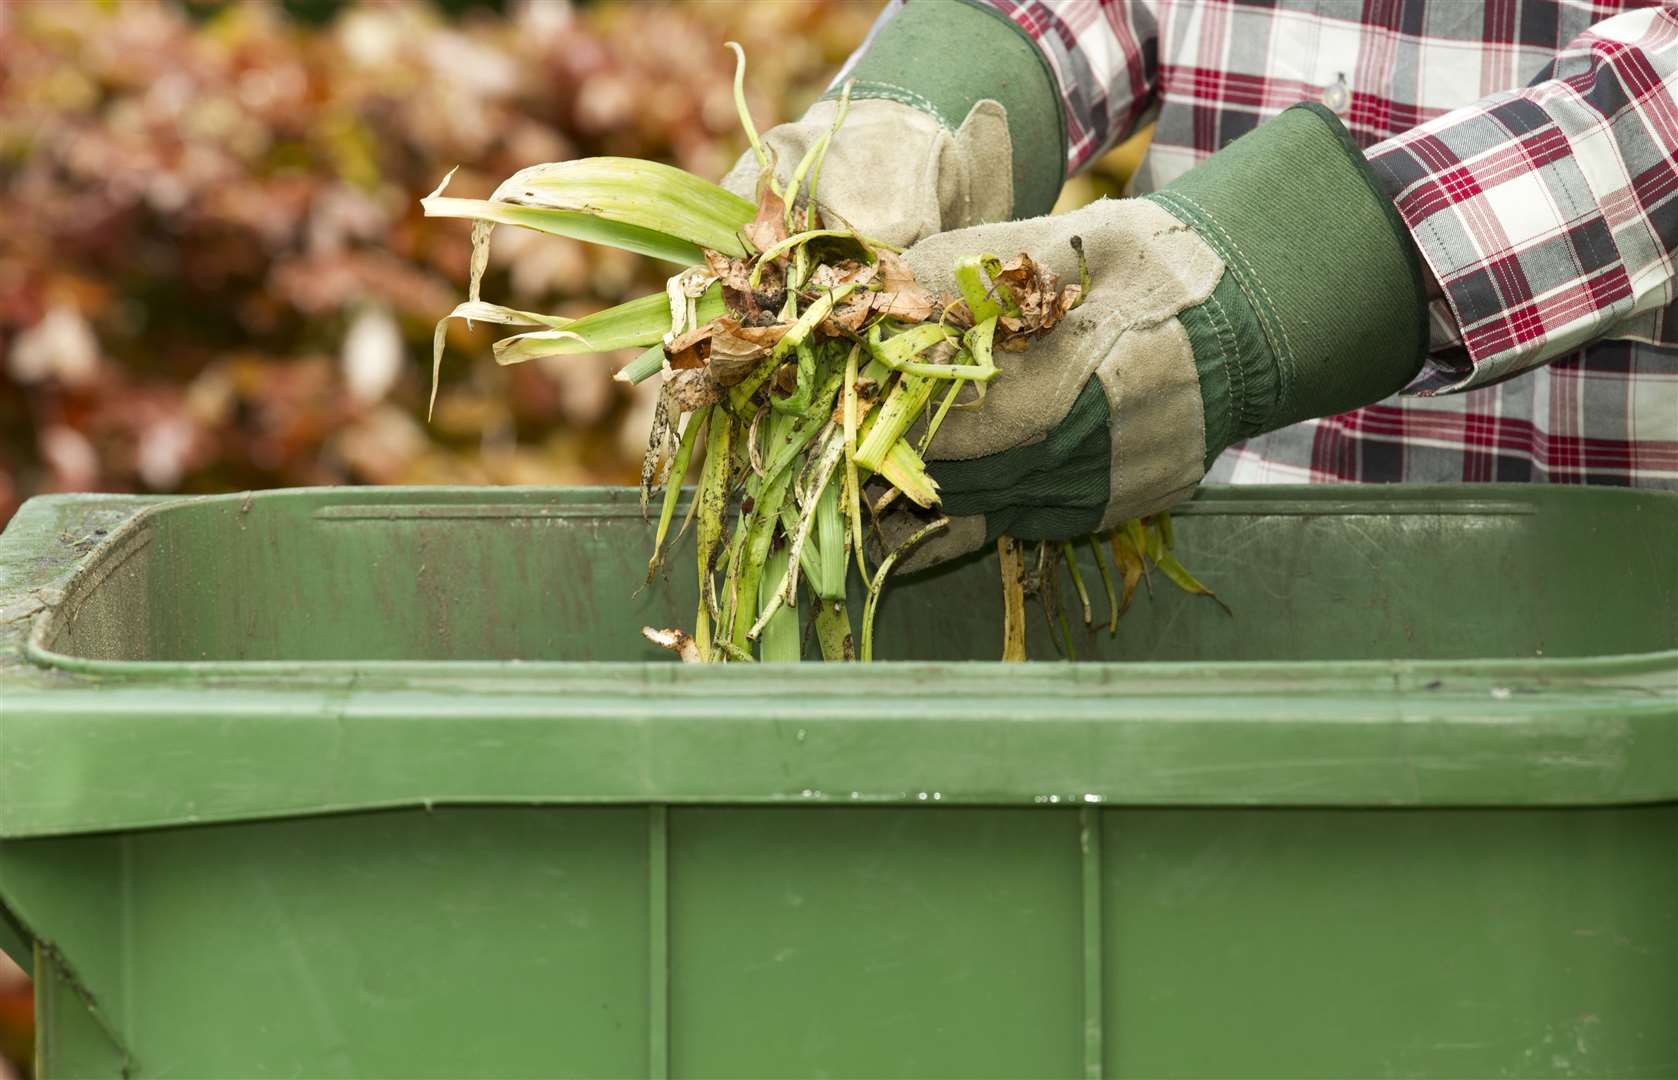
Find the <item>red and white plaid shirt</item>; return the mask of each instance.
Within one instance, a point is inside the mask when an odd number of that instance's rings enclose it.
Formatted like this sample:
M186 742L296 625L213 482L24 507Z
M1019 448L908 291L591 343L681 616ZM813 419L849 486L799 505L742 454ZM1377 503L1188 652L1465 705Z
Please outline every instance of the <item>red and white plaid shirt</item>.
M1167 183L1258 123L1301 101L1320 101L1340 114L1385 185L1446 296L1432 307L1433 338L1426 368L1404 394L1346 414L1300 424L1230 448L1208 478L1227 481L1540 481L1678 487L1678 109L1678 7L1633 0L985 0L1038 41L1060 86L1068 126L1069 172L1080 168L1152 117L1157 121L1147 157L1131 185L1139 194Z

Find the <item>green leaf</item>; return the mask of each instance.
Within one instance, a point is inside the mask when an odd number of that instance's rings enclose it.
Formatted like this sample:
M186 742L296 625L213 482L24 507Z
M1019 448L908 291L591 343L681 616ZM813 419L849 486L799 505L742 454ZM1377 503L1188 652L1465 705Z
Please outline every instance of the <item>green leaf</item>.
M669 302L666 293L657 293L600 311L570 323L563 336L552 332L537 332L512 336L495 344L496 363L510 365L545 356L584 354L630 348L646 348L660 343L671 326ZM701 325L725 313L720 286L713 285L697 302L697 320Z
M847 230L826 228L795 233L772 245L759 255L748 278L748 284L755 288L759 285L764 268L789 250L799 247L813 240L824 238L839 238L855 240L855 234ZM871 263L876 259L872 251L858 241L857 247L864 260Z
M908 375L937 379L988 382L1001 372L988 358L986 363L959 363L959 357L969 355L964 349L955 355L958 362L946 363L920 362L912 359L943 341L959 340L939 323L921 323L889 338L883 338L879 324L870 327L867 342L872 357L890 369ZM994 319L988 319L980 325L994 329Z
M756 206L719 186L665 163L620 157L594 157L527 167L507 178L491 197L493 201L579 213L673 237L732 256L743 257L750 253L742 232L756 214Z
M671 525L683 482L687 473L699 431L713 410L709 407L696 411L690 416L680 441L674 462L667 480L652 553L649 559L646 581L650 583L663 561L663 545Z
M703 254L698 245L674 236L637 226L608 220L586 213L482 200L434 196L423 201L426 217L462 218L493 224L508 224L591 243L614 247L681 265L695 265L703 262ZM486 229L477 247L487 252L488 234Z
M604 157L532 166L512 175L486 200L448 197L443 194L453 172L422 202L426 216L464 218L478 222L473 231L473 299L486 262L492 225L503 223L619 248L684 265L702 264L704 247L738 257L749 253L742 231L755 215L755 207L716 185L668 165L633 159Z
M951 523L948 517L941 517L914 532L883 559L870 585L865 604L861 633L861 658L864 662L873 660L873 626L880 596L885 582L895 564L932 533L945 528Z
M1231 611L1212 591L1199 581L1169 551L1162 551L1159 556L1153 556L1154 562L1170 581L1185 591L1211 598L1228 615L1232 615Z

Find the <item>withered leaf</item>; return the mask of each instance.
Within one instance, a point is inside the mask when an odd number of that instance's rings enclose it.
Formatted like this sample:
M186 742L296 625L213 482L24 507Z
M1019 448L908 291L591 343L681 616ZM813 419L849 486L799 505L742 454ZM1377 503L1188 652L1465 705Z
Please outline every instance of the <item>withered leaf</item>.
M789 328L786 324L763 326L743 325L736 320L724 318L714 321L715 332L710 341L709 369L712 376L722 387L733 387L754 370L761 359L766 356Z
M937 342L928 348L917 358L920 362L932 364L946 364L953 361L956 353L956 346L947 340Z
M818 266L809 279L809 288L824 290L832 290L844 285L853 283L859 287L865 286L875 278L877 268L851 259L837 264L825 264Z
M1006 288L1020 310L1018 318L1003 318L998 327L1006 333L1038 334L1053 328L1077 297L1076 286L1068 287L1074 290L1069 298L1060 290L1058 276L1051 270L1037 263L1027 255L1022 253L1001 263L1000 267L992 276L999 287Z
M680 410L675 407L667 384L660 389L641 469L639 490L642 513L646 514L652 492L663 484L669 468L669 463L678 443L675 423Z
M835 307L823 321L821 327L822 332L830 336L838 337L857 334L872 315L872 294L865 294L854 299L845 301Z
M964 331L973 327L974 323L971 312L964 299L945 293L939 305L940 320L956 330Z
M744 231L747 239L758 251L763 251L786 238L785 217L785 202L765 184L760 198L758 212L753 221L746 226Z
M688 331L671 340L666 347L669 367L678 370L702 368L709 358L710 341L717 330L717 324L722 320L713 320Z
M874 313L913 323L925 322L933 316L934 302L930 294L916 285L905 288L889 290L873 294L871 308Z
M714 250L707 248L702 249L707 268L712 275L726 283L728 279L731 264L737 261L728 256Z
M889 292L916 289L918 285L906 261L896 253L881 248L877 253L876 269L883 291Z
M750 283L751 265L746 259L728 257L707 249L705 255L708 270L722 283L725 289L748 293L753 289ZM770 270L779 270L771 263L765 269L766 276Z
M718 384L707 369L676 371L662 387L661 393L668 401L671 409L679 414L714 404L724 396L725 388Z
M934 316L935 307L933 299L922 290L916 288L911 290L858 294L853 294L851 299L838 305L821 324L823 332L831 336L856 335L873 318L885 316L911 323L926 322Z

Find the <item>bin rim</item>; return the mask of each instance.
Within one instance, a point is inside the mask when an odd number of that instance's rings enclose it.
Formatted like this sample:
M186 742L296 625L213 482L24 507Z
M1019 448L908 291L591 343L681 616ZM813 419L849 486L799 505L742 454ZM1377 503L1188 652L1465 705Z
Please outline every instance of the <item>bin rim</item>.
M1125 806L1593 806L1678 802L1678 650L1588 657L1464 660L1010 663L991 662L764 665L741 671L668 662L391 662L97 661L51 653L44 636L69 571L130 533L113 522L166 511L180 499L79 496L109 508L112 531L95 546L62 552L62 566L25 566L28 589L6 575L24 541L8 531L0 555L0 840L447 805L642 804ZM1249 497L1241 488L1209 492L1188 513L1261 501L1266 510L1410 506L1438 509L1436 490L1346 489L1329 498L1310 486ZM266 495L394 505L482 499L482 489L297 489ZM503 500L589 499L614 512L639 514L632 491L496 489ZM1521 501L1519 485L1448 503L1454 512ZM57 530L53 501L36 501L22 524L39 540ZM910 704L882 717L867 707L875 694Z

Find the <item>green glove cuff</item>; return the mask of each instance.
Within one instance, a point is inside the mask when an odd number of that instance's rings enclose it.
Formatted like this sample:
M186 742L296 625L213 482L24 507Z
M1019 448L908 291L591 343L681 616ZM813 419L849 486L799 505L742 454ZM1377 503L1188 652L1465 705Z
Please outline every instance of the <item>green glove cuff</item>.
M1013 162L1014 217L1030 217L1047 213L1056 201L1065 178L1066 132L1060 96L1044 55L1025 31L999 12L976 2L911 2L879 32L851 73L853 99L883 98L916 108L936 118L945 129L955 133L977 101L997 100L1006 110ZM825 96L837 97L837 87Z
M1208 463L1228 443L1311 418L1337 414L1381 399L1403 388L1420 369L1427 341L1425 294L1419 259L1404 225L1337 116L1319 105L1296 105L1234 142L1159 191L1147 196L1192 228L1220 255L1229 270L1211 298L1179 315L1191 341L1202 385Z

